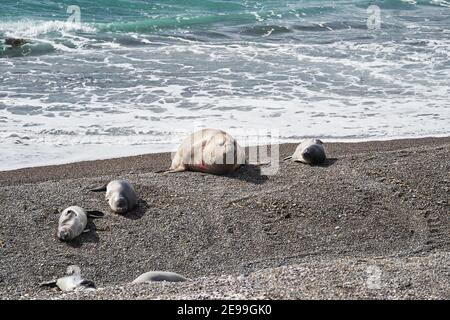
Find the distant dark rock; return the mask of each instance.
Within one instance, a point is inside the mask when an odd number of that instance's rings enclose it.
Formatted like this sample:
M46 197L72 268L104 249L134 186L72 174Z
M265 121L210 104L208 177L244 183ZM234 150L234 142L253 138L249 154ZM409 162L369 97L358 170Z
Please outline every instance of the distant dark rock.
M24 39L16 38L6 38L5 40L5 44L8 45L12 46L13 48L17 48L22 46L27 43L29 43L30 42Z

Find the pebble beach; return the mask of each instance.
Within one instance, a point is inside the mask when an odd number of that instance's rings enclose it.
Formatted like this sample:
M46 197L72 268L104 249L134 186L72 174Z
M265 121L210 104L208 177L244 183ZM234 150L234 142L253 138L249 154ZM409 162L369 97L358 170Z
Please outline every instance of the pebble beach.
M191 172L166 175L156 172L170 167L170 153L163 153L0 172L0 299L387 299L450 299L450 232L449 207L450 137L348 143L325 143L328 159L322 167L280 161L278 172L273 175L261 175L261 167L247 166L230 175L220 176ZM89 192L89 188L118 178L126 179L134 185L140 199L138 209L126 215L112 214L102 194ZM59 241L55 235L59 213L72 204L103 213L105 217L88 222L89 231L69 243ZM94 281L97 291L62 293L56 289L40 288L39 283L62 276L70 263L79 265L85 278ZM141 274L152 270L173 271L190 278L188 282L130 285L131 281ZM296 144L281 144L280 159L290 155Z

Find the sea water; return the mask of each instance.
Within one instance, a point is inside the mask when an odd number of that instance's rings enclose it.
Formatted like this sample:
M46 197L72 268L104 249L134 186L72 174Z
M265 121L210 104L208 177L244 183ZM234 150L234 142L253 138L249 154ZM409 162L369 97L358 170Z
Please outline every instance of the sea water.
M391 0L380 1L270 0L251 1L223 0L170 0L162 1L140 0L0 0L0 170L174 150L186 134L203 127L221 128L235 136L244 144L296 142L306 137L318 137L325 141L353 141L450 135L450 1L438 0L409 1ZM3 43L7 37L24 38L29 43L14 48Z

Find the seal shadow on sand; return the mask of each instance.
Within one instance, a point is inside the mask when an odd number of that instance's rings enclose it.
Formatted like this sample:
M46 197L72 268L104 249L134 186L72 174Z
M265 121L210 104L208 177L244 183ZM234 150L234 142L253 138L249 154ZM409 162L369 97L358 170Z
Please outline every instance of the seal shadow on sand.
M79 248L85 243L97 243L99 242L99 238L95 224L92 218L89 218L88 221L86 228L89 231L84 232L80 235L74 239L66 242L68 245L74 248Z
M262 175L261 172L261 167L258 165L246 164L248 165L243 166L234 172L232 173L226 174L225 176L230 178L237 179L247 182L255 184L262 184L268 181L268 177L266 175Z
M333 165L337 160L338 162L338 159L336 158L326 158L324 162L320 164L316 165L312 165L312 166L323 167L329 167Z
M323 163L319 164L308 164L300 163L290 160L286 160L281 162L296 164L300 164L312 167L322 167L326 168L331 166L335 164L339 159L337 158L326 158Z
M145 214L149 207L148 203L144 200L142 199L138 199L138 204L137 202L136 208L126 213L121 215L122 216L125 218L133 220L137 220L142 218Z

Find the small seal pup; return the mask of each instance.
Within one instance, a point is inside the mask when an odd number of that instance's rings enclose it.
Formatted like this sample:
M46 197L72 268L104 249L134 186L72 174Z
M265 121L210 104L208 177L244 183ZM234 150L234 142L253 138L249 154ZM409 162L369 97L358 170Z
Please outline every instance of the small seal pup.
M136 193L133 187L128 181L124 180L114 180L110 182L106 185L107 186L89 190L95 192L106 191L105 198L107 200L112 211L119 214L123 214L134 209L138 202Z
M324 147L322 141L318 139L308 139L301 142L297 147L293 155L282 159L285 160L292 159L292 161L300 162L313 165L320 164L324 162L326 158Z
M184 277L176 273L171 272L157 271L151 271L143 274L138 277L134 280L132 282L133 284L144 283L163 281L172 282L181 282L186 281L188 280Z
M169 171L163 173L173 173L187 171L196 171L220 175L233 172L242 165L246 164L245 151L232 136L222 130L212 129L203 129L189 135L181 144L172 160L171 166Z
M60 278L56 280L49 281L41 283L40 286L54 287L58 287L61 291L65 292L77 290L93 290L96 288L94 283L92 281L86 280L81 276L81 270L79 266L75 265L71 265L67 267L66 276Z
M71 240L75 238L85 231L87 223L87 215L84 209L78 206L72 206L65 209L61 214L59 221L57 232L57 237L63 241L67 241Z

